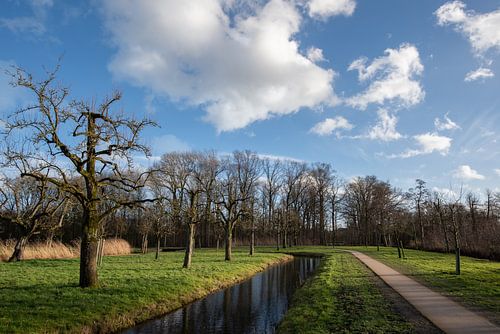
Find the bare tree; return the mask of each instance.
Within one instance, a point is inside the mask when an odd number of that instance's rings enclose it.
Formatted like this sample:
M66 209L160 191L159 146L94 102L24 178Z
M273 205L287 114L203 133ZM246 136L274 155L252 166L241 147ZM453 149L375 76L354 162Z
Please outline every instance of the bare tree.
M276 228L276 246L279 251L280 239L279 220L277 220L275 216L276 214L275 210L280 189L281 189L282 166L282 162L279 160L264 159L263 162L263 171L265 178L262 186L262 190L264 198L264 203L266 203L267 218L268 226L271 229L275 224Z
M15 68L12 74L12 85L27 89L34 97L35 103L14 113L5 121L6 137L5 161L7 165L17 167L21 172L21 176L52 184L62 192L70 193L83 208L83 226L81 238L80 269L80 287L96 286L98 282L97 268L98 234L103 220L109 215L123 206L134 206L152 200L146 199L131 201L105 197L104 188L111 187L129 191L143 187L148 173L144 173L137 175L124 173L132 164L131 153L138 152L149 154L147 147L141 144L139 136L143 129L154 124L150 119L136 120L112 111L112 107L121 99L121 94L117 91L97 105L94 101L68 101L69 89L61 86L55 81L58 67L53 71L47 73L47 77L37 82L32 75L20 68ZM113 202L106 210L100 210L102 201ZM73 182L76 177L82 180L83 189ZM14 139L20 136L24 139L18 144Z
M255 153L248 151L241 152L236 150L231 157L226 157L222 162L221 176L217 186L217 193L216 208L225 232L225 260L230 261L232 253L232 240L234 227L239 220L249 214L249 206L247 202L250 198L252 194L252 190L256 184L259 176L259 169L260 159Z
M16 242L13 253L9 259L9 262L18 261L22 260L24 249L27 243L32 236L40 233L45 228L52 228L51 220L57 215L58 225L61 225L68 206L69 202L65 194L60 192L58 188L52 186L45 181L32 182L32 180L19 178L6 178L5 176L0 192L2 198L0 219L16 225L21 229L21 235Z
M414 188L410 188L409 193L409 197L413 200L415 207L417 215L417 222L419 230L420 247L424 247L425 234L422 216L422 208L423 204L427 197L428 193L426 186L426 182L420 179L416 179L416 184Z
M313 169L310 172L314 182L313 186L316 192L316 195L318 199L319 223L319 242L321 246L326 244L325 232L326 220L326 201L329 195L329 191L331 190L331 185L333 181L333 171L330 164L323 163L319 163L314 165Z

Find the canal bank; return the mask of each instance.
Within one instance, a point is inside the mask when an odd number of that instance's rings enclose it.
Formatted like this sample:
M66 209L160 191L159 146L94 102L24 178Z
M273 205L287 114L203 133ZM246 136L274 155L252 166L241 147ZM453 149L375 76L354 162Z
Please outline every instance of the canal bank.
M240 283L214 293L163 316L122 332L124 334L166 333L173 334L204 333L208 334L217 333L273 333L287 311L293 295L315 271L321 262L319 257L296 257L290 261L270 266L265 270Z
M130 327L151 318L170 312L220 289L233 285L250 277L274 264L291 260L289 255L257 252L254 256L249 256L247 248L235 249L233 262L224 261L224 252L213 249L196 249L191 269L182 269L183 252L162 253L159 260L154 260L154 254L105 257L99 271L101 285L97 288L83 289L78 287L79 264L77 259L61 260L32 260L15 263L0 263L0 333L49 333L61 332L70 333L111 332Z

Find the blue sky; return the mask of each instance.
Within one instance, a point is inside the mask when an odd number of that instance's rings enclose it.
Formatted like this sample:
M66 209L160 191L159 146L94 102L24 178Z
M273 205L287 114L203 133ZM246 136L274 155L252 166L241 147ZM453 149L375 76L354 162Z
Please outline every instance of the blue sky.
M86 1L38 0L8 0L0 2L0 68L15 64L37 73L42 73L42 66L52 67L62 55L61 81L71 87L73 97L90 99L102 97L117 88L125 94L120 106L127 113L156 120L162 127L146 131L146 139L156 156L171 150L206 149L228 152L238 149L249 149L265 155L292 158L309 162L330 162L342 177L347 179L359 175L375 175L401 188L409 188L417 177L426 180L430 188L441 189L464 187L473 191L500 190L500 0L477 1L343 0L254 0L144 1L120 0ZM0 79L0 113L5 115L27 101L27 95L8 86L8 78L3 75Z

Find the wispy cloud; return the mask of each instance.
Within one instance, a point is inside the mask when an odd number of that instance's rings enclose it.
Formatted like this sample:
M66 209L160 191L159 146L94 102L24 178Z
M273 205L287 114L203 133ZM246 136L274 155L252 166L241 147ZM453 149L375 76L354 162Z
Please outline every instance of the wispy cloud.
M434 124L437 131L449 130L453 130L460 129L460 126L449 118L447 113L443 116L443 120L440 119L435 117Z
M28 33L33 34L38 36L43 35L46 31L46 22L48 10L53 6L53 0L32 0L27 2L31 8L32 14L29 16L5 17L0 17L0 27L6 28L13 32L18 33Z
M408 107L416 104L420 102L424 99L425 93L418 79L424 69L417 48L413 45L407 43L400 45L399 49L386 49L384 56L374 59L369 65L366 58L360 58L351 63L348 70L357 70L359 81L362 82L371 81L367 89L363 92L347 99L345 102L350 106L361 109L366 109L369 104L375 103L381 105L388 102L394 103L398 106Z
M447 155L451 146L452 138L447 137L439 135L435 133L424 133L413 137L416 142L418 148L414 149L409 149L402 153L398 154L389 155L388 158L408 158L417 156L422 155L434 153L438 153L442 155Z
M464 81L466 82L470 82L475 81L481 79L485 79L494 77L494 74L492 70L488 68L481 67L477 69L469 72L468 72L465 77Z
M380 109L377 111L379 119L377 123L373 126L369 132L365 137L372 140L392 141L397 140L403 137L396 129L398 119L395 115L391 115L386 109Z

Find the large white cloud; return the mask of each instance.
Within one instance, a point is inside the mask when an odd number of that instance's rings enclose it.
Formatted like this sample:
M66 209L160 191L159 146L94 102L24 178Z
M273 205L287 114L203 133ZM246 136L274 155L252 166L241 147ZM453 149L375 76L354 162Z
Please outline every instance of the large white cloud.
M181 100L194 105L203 105L207 113L205 119L214 124L219 131L229 131L244 127L253 122L266 119L275 115L283 115L295 112L302 108L314 108L324 104L332 104L336 99L332 87L334 72L318 66L299 51L299 44L295 37L301 26L301 15L293 2L272 0L262 6L257 5L253 12L238 13L237 2L228 0L157 1L105 0L104 7L106 26L118 50L108 67L114 76L151 89L158 94L166 94L171 98Z
M352 130L353 126L348 120L341 116L338 116L334 118L326 118L325 120L318 123L312 128L311 127L310 132L314 133L321 136L331 135L335 131L343 129L344 130Z
M461 165L455 170L454 170L452 174L454 178L456 178L466 180L482 180L486 177L482 175L477 172L477 171L473 169L468 165Z
M307 5L308 7L309 15L314 18L325 19L332 16L341 15L350 16L353 14L356 7L356 2L353 0L310 0Z
M439 25L454 25L457 30L467 37L474 51L477 55L481 55L491 49L495 49L500 50L500 9L488 13L478 14L471 10L467 11L465 3L461 1L448 2L437 9L435 13Z
M346 99L346 103L351 106L362 109L366 109L369 104L375 103L381 105L387 102L393 103L400 107L408 107L416 104L424 99L425 93L418 79L422 73L424 68L421 63L419 53L416 47L410 44L404 43L397 49L386 49L384 56L374 59L369 65L367 58L360 58L351 63L348 70L357 70L359 81L362 82L370 81L369 85L365 91L350 98Z

